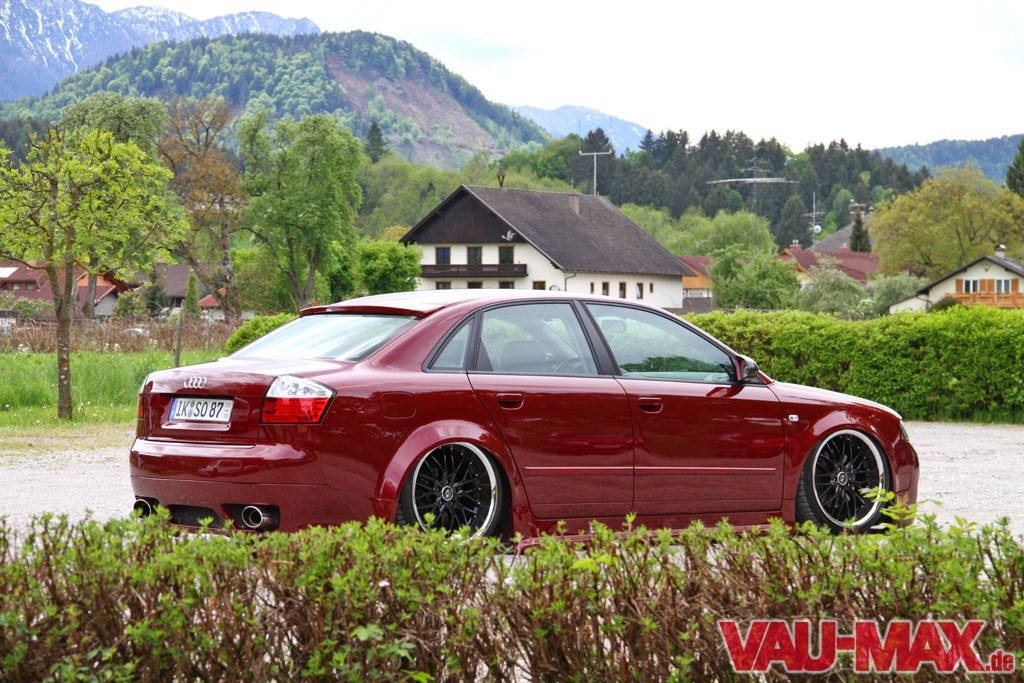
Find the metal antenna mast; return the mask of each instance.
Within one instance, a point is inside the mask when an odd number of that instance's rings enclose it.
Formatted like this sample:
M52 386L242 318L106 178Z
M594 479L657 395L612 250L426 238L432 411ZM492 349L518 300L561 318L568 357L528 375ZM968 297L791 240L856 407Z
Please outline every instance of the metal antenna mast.
M603 152L594 152L584 153L580 148L579 153L580 156L593 156L593 195L597 196L597 156L602 155L608 155L614 152L610 150Z

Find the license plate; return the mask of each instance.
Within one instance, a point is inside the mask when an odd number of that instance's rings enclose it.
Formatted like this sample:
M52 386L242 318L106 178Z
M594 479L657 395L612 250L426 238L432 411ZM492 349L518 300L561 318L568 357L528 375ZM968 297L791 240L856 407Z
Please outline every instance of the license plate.
M182 398L178 397L172 400L170 419L174 421L185 421L216 422L225 423L229 422L233 406L233 399Z

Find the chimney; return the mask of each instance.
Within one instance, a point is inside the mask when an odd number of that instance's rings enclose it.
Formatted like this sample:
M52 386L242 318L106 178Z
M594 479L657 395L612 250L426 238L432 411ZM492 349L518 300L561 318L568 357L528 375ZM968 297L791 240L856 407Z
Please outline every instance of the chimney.
M580 195L573 190L569 195L569 205L571 210L578 216L580 211Z
M1000 243L995 250L995 255L997 258L1004 259L1006 258L1006 246Z
M798 239L793 239L788 251L794 252L803 250Z
M505 176L505 171L500 165L497 170L497 177L499 184L499 188L503 188L504 184Z

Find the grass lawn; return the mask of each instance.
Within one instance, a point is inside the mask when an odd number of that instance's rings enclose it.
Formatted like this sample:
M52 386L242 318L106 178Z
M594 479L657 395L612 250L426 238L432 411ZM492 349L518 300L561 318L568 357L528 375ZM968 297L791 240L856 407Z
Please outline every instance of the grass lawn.
M77 422L56 424L52 417L50 422L44 425L18 426L0 426L0 458L29 455L72 448L83 450L116 447L124 447L126 454L134 438L135 420L112 422Z

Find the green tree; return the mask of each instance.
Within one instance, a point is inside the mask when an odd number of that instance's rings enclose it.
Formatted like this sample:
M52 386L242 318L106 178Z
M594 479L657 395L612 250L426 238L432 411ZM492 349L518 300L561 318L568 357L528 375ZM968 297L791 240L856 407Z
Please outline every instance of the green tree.
M347 248L354 245L357 234L354 222L363 195L355 177L362 158L361 146L348 129L327 116L312 116L297 122L279 121L270 132L265 114L245 121L240 128L241 152L247 167L243 183L250 200L245 224L262 246L272 255L277 266L286 276L298 308L308 306L314 295L317 272L331 261L330 244L336 242Z
M1024 241L1024 199L1005 188L998 187L975 168L945 168L935 177L924 182L919 189L900 196L874 213L872 217L872 234L875 238L874 253L878 256L883 273L890 274L907 271L933 279L944 275L993 250L1000 243L1007 245L1011 253L1020 254Z
M367 294L376 294L414 290L420 273L420 250L415 247L406 246L396 242L380 240L363 240L357 244L357 269L359 280Z
M876 316L885 315L891 305L909 298L927 283L926 279L906 273L900 273L892 276L877 275L868 282L867 289L869 296L868 313Z
M131 271L144 267L158 250L186 228L179 211L168 200L169 174L133 143L117 142L110 133L98 131L64 131L53 128L42 138L34 141L24 163L16 167L8 163L5 152L0 159L0 234L0 255L45 272L52 291L57 340L58 418L73 418L70 367L72 309L79 294L75 276L78 269Z
M365 151L367 155L374 164L390 153L382 132L380 127L376 121L369 124L365 145Z
M871 253L871 242L862 217L862 212L858 210L855 212L849 245L850 250L854 252Z
M150 157L156 154L156 138L166 123L167 112L163 104L156 99L129 97L114 92L98 92L68 106L61 112L60 123L64 128L82 130L99 130L109 132L117 142L133 142ZM94 303L96 296L97 276L95 272L90 272L87 278L87 290L82 301L82 314L87 318L94 318ZM95 264L98 270L103 264Z
M125 292L119 296L113 310L113 316L121 318L138 318L146 316L148 312L147 302L142 294L135 292Z
M684 236L680 239L679 246L684 249L678 253L690 255L712 255L731 246L738 246L744 250L772 254L776 251L776 246L771 234L768 220L751 212L743 211L733 213L723 212L718 213L713 220L702 219L698 214L690 214Z
M1006 173L1006 188L1024 198L1024 138L1023 136L1018 144L1018 150Z
M811 238L811 228L807 214L806 206L798 195L791 195L783 206L774 234L778 245L782 248L787 248L796 243L803 247L810 246Z
M183 301L182 312L186 319L193 320L199 317L200 312L199 303L200 298L199 296L198 281L195 273L190 273L187 283L186 293Z
M836 268L835 263L825 259L818 265L809 268L812 282L798 291L794 298L794 303L797 308L813 312L835 313L848 316L860 315L865 311L867 295L863 285Z
M718 254L715 262L709 269L716 307L731 308L778 309L788 307L800 286L793 264L778 259L770 253L752 250L736 244L727 247Z

